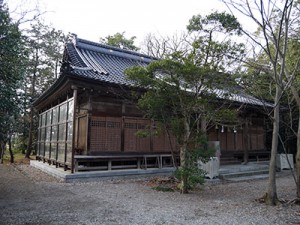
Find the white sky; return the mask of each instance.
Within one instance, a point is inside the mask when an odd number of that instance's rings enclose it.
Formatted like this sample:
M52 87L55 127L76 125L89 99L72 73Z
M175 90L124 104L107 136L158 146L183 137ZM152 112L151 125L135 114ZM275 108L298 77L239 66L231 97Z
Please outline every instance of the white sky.
M170 35L185 30L189 20L192 16L198 14L205 15L217 9L221 12L226 9L225 5L218 0L152 0L150 1L140 0L65 0L4 0L11 10L16 8L16 4L24 8L23 9L30 7L30 2L38 2L42 11L50 11L44 16L46 22L52 24L55 28L60 29L66 32L76 33L78 37L98 42L100 37L105 37L116 33L126 31L125 36L128 38L133 36L137 36L136 45L140 45L147 34L152 33L163 35Z

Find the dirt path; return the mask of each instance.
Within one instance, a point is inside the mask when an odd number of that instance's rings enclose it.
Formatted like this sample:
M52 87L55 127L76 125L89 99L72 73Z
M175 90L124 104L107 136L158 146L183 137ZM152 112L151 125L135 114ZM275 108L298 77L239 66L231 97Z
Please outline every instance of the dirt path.
M300 206L282 205L270 207L257 203L254 199L261 196L266 188L266 180L262 180L234 183L227 183L215 185L207 183L202 189L187 195L181 195L176 192L157 192L147 185L147 179L102 181L85 183L77 183L71 184L63 183L27 165L12 166L8 165L0 165L0 224L129 224L218 224L285 224L300 224ZM291 176L287 174L278 178L278 192L280 198L291 199L295 196L295 185Z

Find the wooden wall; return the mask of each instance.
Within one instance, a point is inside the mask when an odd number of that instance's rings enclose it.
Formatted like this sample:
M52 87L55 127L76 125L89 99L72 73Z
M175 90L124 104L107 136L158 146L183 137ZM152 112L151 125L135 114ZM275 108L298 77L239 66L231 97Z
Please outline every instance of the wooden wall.
M240 151L240 152L244 151L247 146L246 142L248 139L248 150L253 151L265 150L266 146L265 145L265 134L263 125L251 125L248 129L248 133L244 127L237 128L235 133L232 128L224 128L224 132L221 132L221 126L219 129L211 128L208 132L208 136L210 141L220 141L220 145L221 151L226 152L236 152Z
M90 149L89 147L90 154L121 152L132 153L149 153L153 152L158 153L171 152L171 145L167 133L163 131L159 131L158 135L151 121L152 120L135 117L98 117L92 116L90 124ZM174 147L175 143L175 138L172 138L171 142ZM137 133L142 131L145 135L141 136Z
M176 148L176 141L174 137L171 137L171 145L167 133L162 131L158 135L154 135L155 124L148 119L143 119L143 114L134 104L113 98L97 96L91 96L88 101L85 97L85 102L81 102L81 107L85 110L79 110L81 116L86 114L86 119L78 120L77 124L78 128L77 146L81 148L84 146L84 153L91 154L122 152L144 153L151 152L170 152ZM217 130L213 126L208 132L209 141L220 141L220 147L222 152L243 152L247 147L249 151L265 150L265 135L263 119L258 118L254 118L248 127L248 131L246 131L245 125L238 127L234 133L233 127L225 127L223 132L221 132L221 125ZM143 137L136 136L138 131L151 129L152 135ZM82 138L85 133L86 139Z

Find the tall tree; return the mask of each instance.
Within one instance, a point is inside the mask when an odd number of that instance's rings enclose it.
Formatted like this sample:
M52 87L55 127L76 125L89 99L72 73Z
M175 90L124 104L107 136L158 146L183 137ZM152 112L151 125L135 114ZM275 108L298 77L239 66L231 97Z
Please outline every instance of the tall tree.
M20 87L20 83L23 79L25 52L24 44L21 33L19 30L18 24L13 22L9 15L8 9L4 6L0 5L0 122L1 126L0 131L0 149L1 153L0 156L2 156L6 143L10 141L11 135L14 131L14 123L19 113L18 91Z
M188 160L192 151L204 153L204 149L196 150L196 140L199 140L201 132L198 126L200 119L205 116L204 108L207 103L205 99L199 98L203 91L201 88L203 84L200 81L204 74L201 68L199 68L189 59L182 58L179 60L169 60L167 59L151 63L147 68L134 68L127 71L129 78L136 81L139 86L150 87L150 90L143 95L139 101L139 105L146 113L148 117L162 123L168 129L175 135L180 149L180 164L181 186L181 193L188 193L188 185L190 177L190 163L196 163Z
M273 126L272 143L268 186L265 198L266 204L275 205L278 199L277 197L276 180L276 157L278 145L280 110L280 104L281 98L285 90L284 78L286 74L286 58L288 50L288 43L290 36L289 28L291 20L291 13L293 9L294 0L277 1L265 0L256 0L252 1L246 0L223 0L227 5L229 9L236 10L252 20L259 28L259 32L251 33L244 30L243 31L250 39L268 58L269 64L264 65L269 70L275 85L275 94L273 100L275 105L273 109L273 118L272 116ZM261 65L256 63L252 65L261 68Z
M170 55L175 52L181 52L184 54L190 52L192 48L191 44L194 41L190 35L186 32L182 32L182 33L164 37L165 36L157 36L153 34L148 34L143 42L142 50L145 54L161 59L168 57Z
M293 21L289 21L289 27L294 28L290 34L291 36L287 42L287 51L286 55L280 53L280 58L286 58L286 65L284 69L285 79L286 77L285 83L289 88L291 98L291 102L296 106L298 118L297 125L293 125L293 120L291 117L291 124L290 128L297 138L296 166L297 194L297 198L296 200L299 204L300 200L300 91L299 93L300 85L300 47L299 43L300 29L299 31L300 16L299 9L297 9L295 14L296 16ZM295 6L299 7L300 2L298 1Z
M242 28L240 24L235 17L227 13L223 12L214 12L204 17L200 15L194 16L190 19L189 24L187 27L188 31L195 35L194 39L193 46L196 51L196 55L197 65L205 67L208 67L213 70L217 70L218 72L227 71L233 70L234 66L239 66L239 60L236 59L242 59L244 56L245 50L244 44L233 40L238 39L238 37L241 33Z
M27 148L25 156L27 158L29 158L33 148L33 142L35 138L34 134L36 129L35 125L37 122L35 116L34 108L31 103L45 90L58 78L58 69L59 61L62 57L63 46L67 36L61 31L44 24L40 21L37 21L28 32L27 39L29 53L29 57L24 88L24 93L27 93L30 100L25 106L28 107L28 116L27 114L28 122L28 137Z
M214 13L218 18L208 16L206 24L197 19L201 16L191 20L189 27L190 31L196 33L197 37L193 43L187 49L177 48L180 50L165 56L165 59L153 62L146 68L133 68L127 71L129 78L135 80L138 86L144 87L148 87L147 92L139 99L139 106L146 111L146 115L155 120L164 124L166 128L171 130L176 137L180 150L180 165L179 172L181 176L181 192L185 194L188 190L188 184L193 171L191 165L195 165L197 159L191 156L194 152L198 157L205 156L207 152L207 146L199 141L202 138L206 139L206 134L208 122L216 118L216 114L223 115L217 111L222 107L212 104L212 99L216 98L215 92L211 91L215 88L223 89L230 88L234 81L232 78L225 79L219 72L225 72L227 68L212 59L225 60L234 60L232 56L243 55L242 49L232 49L230 53L223 50L228 48L232 45L228 42L219 42L214 39L214 46L210 47L212 43L212 32L210 24L211 20L217 20L221 22L229 17L233 19L228 23L223 26L232 26L232 30L239 29L239 25L234 17L230 17L230 15L220 16L224 14ZM234 118L234 113L226 108L225 112L232 114L226 118Z
M125 37L125 32L119 33L119 32L113 35L110 35L104 38L100 38L100 43L102 43L106 44L120 48L130 50L137 51L140 49L134 45L134 40L135 42L136 37L134 36L130 38L129 39Z

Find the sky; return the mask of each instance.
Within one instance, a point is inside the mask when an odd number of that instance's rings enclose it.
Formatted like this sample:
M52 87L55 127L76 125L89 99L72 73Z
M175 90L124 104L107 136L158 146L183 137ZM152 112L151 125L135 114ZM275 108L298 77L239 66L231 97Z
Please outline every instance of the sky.
M19 10L26 10L26 8L32 8L37 1L42 11L48 11L43 15L46 23L50 23L57 29L77 34L79 38L87 39L93 41L98 42L100 38L106 37L114 34L118 32L125 32L125 37L129 38L136 35L136 45L140 45L148 33L151 33L164 36L168 35L170 36L185 30L189 20L192 16L197 14L206 15L216 10L221 11L225 10L226 6L218 0L153 0L149 1L141 0L8 0L4 0L8 5L10 9L14 11Z

